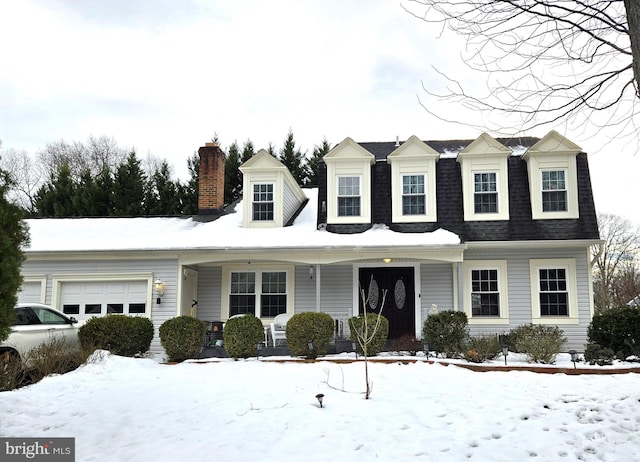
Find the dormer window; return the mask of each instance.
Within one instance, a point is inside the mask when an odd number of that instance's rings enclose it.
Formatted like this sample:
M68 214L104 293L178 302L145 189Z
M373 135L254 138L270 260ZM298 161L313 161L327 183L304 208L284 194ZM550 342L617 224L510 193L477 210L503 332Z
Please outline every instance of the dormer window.
M579 219L578 190L576 157L580 152L581 148L556 132L552 131L524 153L523 160L527 162L527 167L529 179L532 216L533 220L542 219Z
M274 191L273 184L253 184L253 221L273 221L274 217Z
M402 196L402 212L404 216L419 215L425 215L425 175L402 175L402 182L403 187Z
M476 214L489 213L498 213L498 197L496 177L496 172L485 172L483 173L474 173L474 211Z
M563 212L567 211L567 193L564 170L556 170L552 171L541 171L542 185L542 204L543 212Z
M511 150L484 132L483 134L458 153L456 161L460 163L462 180L464 216L465 221L476 221L509 220L509 207L508 160L512 154Z
M343 176L338 178L338 192L337 196L338 206L338 216L342 217L353 216L360 216L360 205L361 201L360 192L360 177L356 176Z

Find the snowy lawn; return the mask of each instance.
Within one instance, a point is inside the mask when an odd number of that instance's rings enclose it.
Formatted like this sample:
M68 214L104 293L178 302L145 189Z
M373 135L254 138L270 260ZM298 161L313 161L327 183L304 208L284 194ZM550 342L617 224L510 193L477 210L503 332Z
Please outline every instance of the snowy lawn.
M537 374L532 372L475 372L454 366L420 362L412 364L369 364L373 388L372 400L363 400L364 370L363 363L341 364L327 362L299 363L251 359L242 361L222 360L166 366L150 359L133 359L107 355L103 360L86 365L67 375L48 377L39 383L16 391L0 393L0 437L76 437L76 461L371 461L415 460L436 461L635 461L640 447L640 374L594 375ZM324 408L320 408L315 396L324 393ZM563 357L564 365L573 366Z

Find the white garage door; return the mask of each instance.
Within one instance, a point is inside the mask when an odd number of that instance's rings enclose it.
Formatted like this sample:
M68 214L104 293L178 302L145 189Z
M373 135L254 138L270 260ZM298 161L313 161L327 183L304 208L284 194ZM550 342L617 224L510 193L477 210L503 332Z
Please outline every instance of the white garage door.
M147 311L147 280L138 281L77 281L61 283L61 304L63 312L79 319L86 319L96 316L102 316L108 314L145 315Z
M25 280L22 285L20 292L17 294L18 298L18 303L41 303L42 285L42 281L27 281Z

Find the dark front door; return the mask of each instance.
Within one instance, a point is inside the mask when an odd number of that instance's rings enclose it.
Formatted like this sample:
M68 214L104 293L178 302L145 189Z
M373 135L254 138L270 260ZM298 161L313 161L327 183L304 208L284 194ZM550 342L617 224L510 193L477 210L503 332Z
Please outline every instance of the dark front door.
M415 335L414 276L414 269L402 267L389 267L385 268L359 268L359 313L363 312L362 290L364 290L367 312L379 313L382 306L382 315L389 320L389 339L396 339L406 334ZM384 299L384 307L382 304Z

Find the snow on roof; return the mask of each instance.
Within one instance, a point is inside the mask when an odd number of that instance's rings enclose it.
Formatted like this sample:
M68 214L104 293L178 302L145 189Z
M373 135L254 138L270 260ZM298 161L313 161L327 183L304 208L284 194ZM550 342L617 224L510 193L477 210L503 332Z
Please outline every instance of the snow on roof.
M243 228L242 223L242 202L237 204L235 211L210 222L205 223L189 218L168 217L33 219L26 220L30 229L31 243L24 251L29 252L64 251L107 251L216 249L269 248L318 248L355 246L368 248L396 246L407 247L423 245L435 246L460 244L460 238L454 233L441 229L428 233L399 233L389 230L385 225L375 225L368 231L357 234L336 234L316 229L317 207L317 189L304 189L309 201L292 226L281 228Z

